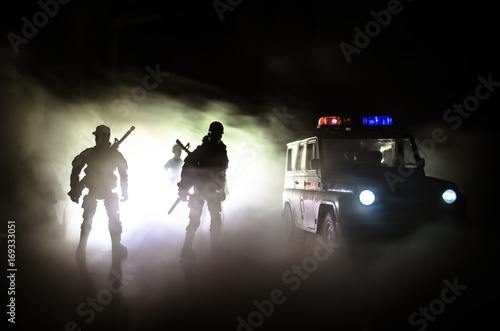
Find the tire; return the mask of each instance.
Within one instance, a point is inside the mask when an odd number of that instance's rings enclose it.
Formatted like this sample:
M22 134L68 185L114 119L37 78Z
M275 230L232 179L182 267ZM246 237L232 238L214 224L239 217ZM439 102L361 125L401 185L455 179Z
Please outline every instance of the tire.
M323 219L322 226L321 237L330 248L336 248L340 247L341 243L339 233L337 227L337 222L335 222L331 212L327 212Z

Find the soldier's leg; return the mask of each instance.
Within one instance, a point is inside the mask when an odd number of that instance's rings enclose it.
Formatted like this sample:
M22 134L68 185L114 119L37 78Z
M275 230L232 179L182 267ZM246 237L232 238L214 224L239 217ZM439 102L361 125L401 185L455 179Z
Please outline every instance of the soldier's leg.
M218 194L214 197L212 197L207 200L207 206L210 213L211 220L210 229L210 234L212 250L215 251L219 249L220 247L221 223L222 223L221 216L221 200Z
M126 257L127 253L126 247L121 244L122 225L120 220L119 207L119 201L117 193L112 193L105 199L104 203L108 217L109 225L109 232L111 237L112 247L113 253L119 254L123 257Z
M92 221L96 211L97 203L96 199L91 196L87 195L83 197L82 209L83 207L83 221L81 225L81 233L76 255L78 260L85 260L86 248L87 244L92 225Z
M204 200L200 196L200 195L196 193L190 196L189 204L188 205L190 209L189 216L189 223L186 228L186 232L185 239L183 247L181 251L181 258L194 258L196 257L192 249L192 245L194 240L196 231L200 225L200 221L203 208L204 204Z

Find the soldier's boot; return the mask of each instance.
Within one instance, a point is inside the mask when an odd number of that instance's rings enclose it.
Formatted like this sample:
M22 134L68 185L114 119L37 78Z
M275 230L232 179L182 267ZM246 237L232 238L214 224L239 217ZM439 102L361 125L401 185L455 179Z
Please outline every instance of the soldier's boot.
M80 238L78 246L76 252L76 257L77 261L84 262L86 259L86 248L89 236L90 231L82 230L81 231Z
M112 247L112 251L113 257L119 258L122 259L126 258L128 255L128 251L126 247L122 244L121 243L121 234L117 233L119 234L111 234Z
M185 241L181 250L180 257L183 259L193 260L196 259L196 255L192 247L193 242L195 237L195 233L191 231L186 231Z

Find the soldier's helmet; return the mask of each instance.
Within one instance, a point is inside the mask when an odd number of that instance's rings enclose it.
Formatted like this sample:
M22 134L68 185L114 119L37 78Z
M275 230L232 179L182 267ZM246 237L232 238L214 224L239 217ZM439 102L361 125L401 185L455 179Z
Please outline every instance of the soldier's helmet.
M95 131L93 133L96 137L97 138L103 139L105 141L109 141L110 137L110 129L108 126L104 125L100 125L98 126L97 126Z
M211 123L209 127L209 133L216 134L220 134L221 136L224 132L224 129L222 124L220 122L216 121L215 121Z

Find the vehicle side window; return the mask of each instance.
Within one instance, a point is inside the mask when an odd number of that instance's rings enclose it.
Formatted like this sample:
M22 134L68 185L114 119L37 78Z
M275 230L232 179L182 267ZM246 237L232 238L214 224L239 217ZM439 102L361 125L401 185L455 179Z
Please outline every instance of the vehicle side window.
M312 170L311 163L310 161L314 158L315 158L314 151L314 143L310 143L307 145L306 152L306 163L305 161L306 166L306 170Z
M293 149L291 148L289 148L287 152L287 171L292 171L293 169L293 157L292 159L293 153Z
M415 154L414 150L412 148L411 143L408 138L403 141L404 162L405 165L416 165Z
M305 147L304 145L300 145L297 152L295 168L297 171L302 170L304 170L303 161L304 147Z

